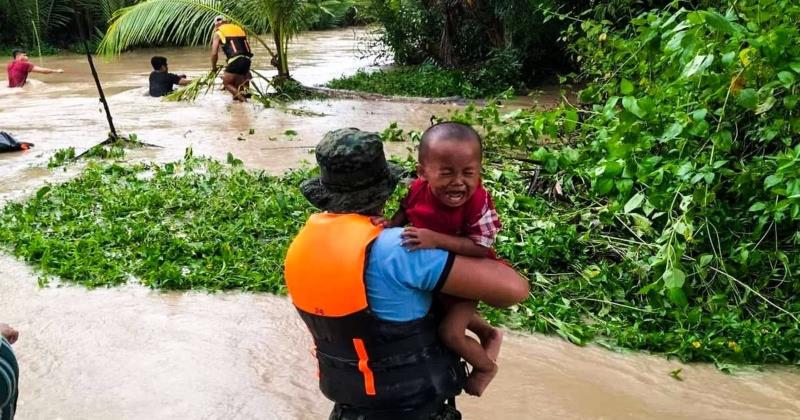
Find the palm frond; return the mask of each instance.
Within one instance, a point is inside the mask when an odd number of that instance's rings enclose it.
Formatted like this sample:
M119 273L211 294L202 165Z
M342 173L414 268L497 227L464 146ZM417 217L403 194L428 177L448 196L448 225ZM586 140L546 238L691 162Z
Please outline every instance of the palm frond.
M177 102L181 101L192 102L201 94L207 94L214 86L220 70L218 70L209 72L192 80L189 84L163 97L163 100L171 102Z
M114 14L104 37L98 48L99 53L106 56L114 56L135 45L173 43L198 45L207 42L211 39L213 16L220 15L241 26L266 48L270 54L274 55L268 45L261 39L237 16L228 13L228 9L235 7L236 0L146 0L134 5L117 10Z
M106 55L115 55L134 45L149 44L162 44L168 42L178 43L199 44L210 39L211 30L210 23L215 15L223 14L222 1L212 0L149 0L115 11L106 34L98 48L100 53Z

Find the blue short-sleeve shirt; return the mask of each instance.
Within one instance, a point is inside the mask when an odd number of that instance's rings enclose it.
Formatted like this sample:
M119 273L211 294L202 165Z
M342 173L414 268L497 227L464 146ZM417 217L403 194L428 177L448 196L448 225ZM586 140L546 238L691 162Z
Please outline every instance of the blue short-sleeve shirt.
M385 229L374 241L368 257L365 278L367 296L372 312L380 319L398 322L410 321L424 317L431 307L433 292L440 289L449 273L455 255L441 249L428 249L409 251L402 246L402 228Z

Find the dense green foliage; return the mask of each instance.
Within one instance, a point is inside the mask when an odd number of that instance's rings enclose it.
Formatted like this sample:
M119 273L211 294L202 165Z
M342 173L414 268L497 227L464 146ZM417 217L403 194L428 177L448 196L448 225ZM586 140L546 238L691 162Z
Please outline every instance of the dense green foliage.
M512 56L517 64L515 80L533 85L542 82L542 74L571 66L574 62L567 49L569 43L564 41L562 32L578 17L602 20L616 26L624 26L633 17L646 10L665 6L672 1L665 0L557 1L549 0L372 0L366 12L382 24L381 42L374 45L376 51L383 51L380 46L387 46L396 63L404 65L414 65L430 61L446 67L478 66L498 53ZM698 5L711 2L700 0L680 2L686 5Z
M467 113L460 118L483 126L491 145L502 150L511 149L540 165L551 192L571 202L557 220L570 221L503 250L517 263L528 264L545 293L534 298L552 304L546 315L556 321L541 320L538 304L526 305L535 318L520 317L520 321L582 341L597 334L611 338L614 345L670 352L690 360L721 360L800 363L800 272L800 170L800 117L797 110L800 73L800 5L792 1L761 2L737 1L722 9L689 12L684 9L642 14L621 31L596 20L581 23L585 35L572 48L583 61L582 77L590 83L579 95L586 105L577 109L567 105L549 112L518 111L502 116L493 108ZM538 261L525 256L526 252L545 256ZM572 274L549 277L561 271Z
M0 0L0 45L5 45L7 50L16 47L26 47L33 53L49 54L57 51L56 47L68 47L80 42L80 27L84 30L90 40L94 39L107 28L107 23L117 9L134 4L136 0Z
M430 64L408 67L402 67L372 72L360 71L354 75L333 80L327 83L328 87L334 88L378 93L388 95L431 97L441 97L458 96L468 98L482 98L497 95L516 85L518 81L513 78L519 66L514 62L503 61L508 56L500 56L490 60L482 68L458 69L446 69Z

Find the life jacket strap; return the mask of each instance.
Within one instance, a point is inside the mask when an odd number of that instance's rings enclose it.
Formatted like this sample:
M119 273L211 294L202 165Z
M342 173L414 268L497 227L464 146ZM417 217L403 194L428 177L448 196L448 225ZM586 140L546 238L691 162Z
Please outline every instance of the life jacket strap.
M364 377L365 389L366 395L372 396L376 395L373 372L369 366L369 357L368 355L362 339L358 338L353 338L353 344L358 357L358 368Z

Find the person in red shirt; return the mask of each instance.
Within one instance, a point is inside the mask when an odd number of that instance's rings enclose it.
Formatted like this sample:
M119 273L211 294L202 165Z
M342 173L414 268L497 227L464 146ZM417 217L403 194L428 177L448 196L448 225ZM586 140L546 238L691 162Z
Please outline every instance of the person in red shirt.
M492 247L501 224L490 195L481 185L482 141L479 134L471 127L460 123L446 122L432 126L423 133L420 144L417 171L419 178L411 184L409 192L402 202L400 210L387 225L396 226L411 224L403 233L404 245L409 250L439 248L464 256L497 259ZM503 336L501 332L490 325L476 313L476 301L440 296L446 312L439 333L444 343L474 367L464 388L467 393L480 396L498 371L496 362ZM465 334L467 328L480 338L480 343Z
M53 69L37 66L30 62L26 52L22 50L13 50L13 61L10 62L7 67L8 81L8 88L23 87L27 80L28 74L32 72L45 74L58 73L63 73L63 69Z

